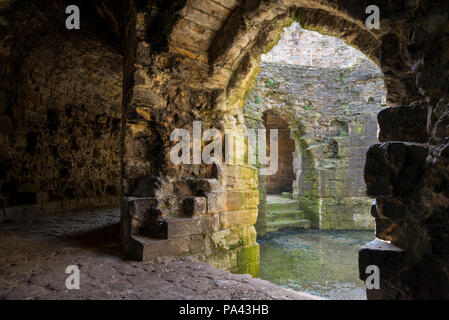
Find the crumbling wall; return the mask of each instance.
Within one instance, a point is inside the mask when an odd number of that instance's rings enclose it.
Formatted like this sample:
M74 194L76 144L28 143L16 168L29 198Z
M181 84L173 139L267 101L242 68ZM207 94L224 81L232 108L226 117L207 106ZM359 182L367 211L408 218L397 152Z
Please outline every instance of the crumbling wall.
M190 179L216 179L228 201L219 214L219 228L208 227L200 232L201 254L219 267L246 272L257 270L258 251L252 227L255 221L257 201L244 201L257 193L257 177L249 167L173 166L166 153L172 145L168 137L173 128L190 128L192 120L203 120L208 126L234 130L245 123L243 112L244 103L258 73L261 54L269 50L278 41L282 28L296 20L305 28L338 37L359 48L380 67L385 78L389 108L378 115L381 143L369 148L364 174L369 196L376 198L376 204L371 211L376 218L376 237L392 242L390 244L374 242L361 250L359 260L361 279L366 279L366 266L373 264L379 266L381 273L381 290L370 290L369 298L398 298L447 297L449 290L448 262L445 241L449 233L446 153L447 145L448 71L447 48L448 30L447 19L448 5L446 0L399 1L393 0L377 0L381 15L380 29L369 30L366 26L366 2L340 0L220 1L194 0L190 1L136 2L136 11L125 11L127 42L124 119L123 188L124 203L131 204L138 196L158 210L137 209L136 214L129 205L123 205L122 216L125 244L138 235L132 233L131 226L141 226L153 220L147 216L163 217L177 214L181 201L178 182ZM170 253L188 253L194 232L175 240L154 243L145 233L136 252L141 259L143 253L161 253L182 243L182 249ZM207 184L198 184L194 194L207 198L207 208L213 203ZM239 226L244 226L250 237L235 236ZM233 226L221 222L229 218L233 221ZM217 211L212 211L206 218L216 217ZM127 252L132 253L133 246L129 246ZM231 234L230 238L217 236Z
M169 159L169 150L173 144L169 137L174 128L191 129L192 120L202 120L207 127L236 130L245 123L243 107L259 71L261 54L270 50L277 42L283 27L298 20L304 28L339 37L360 50L380 66L385 78L388 108L378 114L380 143L369 148L364 173L368 194L377 200L371 211L376 219L376 237L385 241L374 241L362 249L359 256L360 276L365 281L367 265L378 265L381 271L381 290L369 290L368 298L447 298L449 294L448 255L446 243L449 236L447 154L449 133L447 129L448 117L448 4L446 0L378 0L373 3L379 6L381 15L380 28L371 30L366 27L366 2L339 0L221 1L197 0L163 1L92 1L108 25L95 31L108 29L118 36L114 41L123 45L125 59L122 124L122 233L126 253L140 259L156 255L195 254L223 269L258 274L258 247L253 226L256 220L258 203L257 172L251 166L173 165ZM9 106L16 103L15 78L27 54L45 33L54 31L54 24L64 26L64 2L48 0L31 1L3 1L1 5L0 49L3 87L7 92L1 94L2 128L8 128ZM199 218L170 222L170 218L200 212ZM160 240L151 236L159 229L176 237ZM3 132L1 147L9 144ZM19 8L32 13L22 15Z
M123 79L122 74L123 57L116 48L105 43L100 36L93 34L85 21L83 31L67 31L64 25L51 20L52 10L47 11L48 16L42 14L39 7L30 4L17 14L17 21L8 15L8 21L14 28L6 29L3 36L10 40L4 43L16 50L5 51L1 62L8 77L2 78L0 93L1 100L0 195L3 219L12 219L24 216L53 213L99 207L119 205L120 187L121 122L122 86ZM28 20L31 31L39 32L39 28L44 28L38 37L23 38L11 32L18 32Z
M237 187L240 200L230 211L227 206L219 213L219 220L235 217L235 225L251 228L256 220L251 213L240 214L245 206L257 208L257 201L250 204L243 200L246 191L256 195L257 175L247 183L241 180L251 169L246 167L241 171L231 167L197 166L173 166L166 154L172 144L168 138L174 127L190 129L192 120L203 120L208 126L234 130L245 123L243 107L259 71L260 55L276 44L283 27L297 20L303 27L338 37L359 48L380 67L385 77L388 104L394 108L379 114L382 141L386 141L385 148L399 141L402 146L396 153L386 153L383 165L377 170L368 153L365 175L369 195L384 203L388 197L395 203L401 202L399 219L381 216L376 223L376 231L380 239L389 239L403 251L396 251L374 245L360 251L361 278L367 264L378 264L386 277L379 296L416 297L432 294L431 290L418 291L411 280L417 274L421 286L429 277L417 270L430 270L432 275L440 274L440 283L449 283L444 267L447 260L438 253L446 251L436 244L447 234L447 222L444 214L449 206L444 192L445 178L442 152L446 135L444 130L446 79L445 41L447 4L443 1L379 1L381 20L379 31L366 28L366 3L340 0L309 1L293 0L271 1L227 1L221 2L196 0L158 3L139 2L132 21L128 26L128 48L133 48L127 56L127 64L136 68L125 79L123 188L124 202L129 204L136 198L144 198L149 203L154 200L156 204L133 213L132 206L123 205L123 237L128 244L137 239L139 229L150 221L158 222L149 218L152 214L163 221L172 214L176 215L182 201L176 188L179 181L191 179L216 179L227 198ZM213 250L203 250L201 255L216 258L214 264L230 270L239 264L257 266L257 246L254 240L239 243L236 236L236 247L227 246L228 240L210 236L226 229L220 222L220 227L201 231L205 242L210 238ZM411 149L410 158L403 157L407 143L424 143L428 141L426 122L430 131L437 139L436 148L429 153L425 145L418 146L431 158L427 173L434 172L431 179L423 172L414 180L421 189L418 194L383 195L383 184L388 190L402 184L399 177L406 176L416 165L419 170L422 157ZM144 233L136 251L132 245L126 250L141 258L157 245ZM183 249L171 253L188 253L193 233L176 239ZM417 200L424 205L423 215L416 219L408 213ZM203 186L193 194L208 196L210 190ZM175 239L165 239L161 247L176 244ZM408 264L401 265L401 255L412 258ZM155 25L163 25L156 35L151 31ZM251 247L252 254L238 256ZM428 107L432 111L428 122L426 116ZM402 273L392 271L395 267L408 272ZM399 258L397 263L390 260L391 255ZM434 295L441 297L447 287ZM222 247L222 257L214 250ZM431 265L429 257L440 262ZM226 259L226 252L237 258ZM433 180L441 182L435 190ZM224 184L226 176L233 184ZM380 169L386 174L373 174ZM401 238L422 240L401 241ZM150 42L157 39L155 48ZM397 164L394 159L405 159ZM442 228L436 233L436 225Z

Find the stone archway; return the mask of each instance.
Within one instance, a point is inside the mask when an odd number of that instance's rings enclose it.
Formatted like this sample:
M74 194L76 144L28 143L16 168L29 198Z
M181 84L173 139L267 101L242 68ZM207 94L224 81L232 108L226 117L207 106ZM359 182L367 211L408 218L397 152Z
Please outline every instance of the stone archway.
M378 67L359 51L347 45L341 40L302 29L297 22L286 28L278 44L269 52L262 56L261 71L257 79L257 84L250 92L244 106L244 116L247 126L255 128L263 122L257 123L258 115L263 112L263 120L267 115L273 118L279 133L279 167L293 166L295 174L289 173L288 191L293 191L292 197L300 202L299 209L305 211L314 228L325 229L373 229L374 220L369 213L372 200L365 196L366 190L363 179L363 169L366 151L371 144L378 143L376 114L385 107L384 77ZM256 228L259 234L264 234L262 224L265 208L265 185L282 173L281 169L273 176L259 177L260 197L258 222ZM291 148L287 155L281 149ZM267 185L267 194L273 193Z
M125 121L129 129L125 130L124 193L126 202L133 208L140 202L144 212L129 214L135 209L123 210L124 241L140 229L145 228L146 215L155 216L154 223L160 223L170 229L165 222L179 215L186 216L181 205L185 197L191 198L191 202L199 203L219 200L220 207L213 205L214 211L206 218L220 221L219 226L203 234L205 248L202 254L206 260L215 255L214 250L222 245L213 240L215 232L237 233L236 238L243 237L240 226L253 235L248 239L254 239L255 235L252 226L255 222L257 203L252 200L257 197L256 171L249 166L235 165L217 166L212 172L205 166L172 166L166 152L161 165L152 160L154 152L141 152L151 145L157 145L166 150L172 145L169 140L170 132L180 126L188 130L192 130L192 122L200 117L205 126L236 131L244 125L242 107L248 90L254 83L260 56L282 31L282 26L289 24L300 17L302 22L323 21L323 25L340 32L349 39L363 47L367 54L377 60L380 42L347 12L340 14L329 4L298 9L301 3L269 3L255 2L240 4L230 1L223 5L211 2L205 8L194 1L179 9L179 13L167 32L167 46L164 51L151 53L150 46L141 30L146 30L144 22L145 12L137 13L138 29L136 46L139 54L134 64L137 68L135 75L139 80L125 106L135 111L127 113L131 118ZM193 234L187 232L167 237L158 242L162 246L166 243L178 243L175 248L183 248L181 252L189 252ZM246 241L249 237L245 236L239 240L246 244L227 253L232 257L239 256L239 252L257 251L257 245L254 240ZM145 241L130 241L129 251L141 258L146 246ZM172 73L167 69L168 63L176 62L177 67ZM248 24L238 24L238 28L232 25L237 21L248 20ZM236 260L230 263L226 269L235 269ZM199 192L194 189L203 184L206 190ZM166 74L157 80L150 75ZM200 218L193 218L186 223L192 223ZM248 260L242 257L243 264L248 265ZM151 72L146 71L151 60ZM195 199L199 193L204 199ZM232 216L232 223L225 221Z
M189 190L202 189L209 207L218 208L216 200L222 195L225 204L208 218L219 216L219 224L203 234L202 255L226 269L246 270L257 261L257 247L254 241L237 230L237 226L251 227L254 222L253 213L254 203L246 199L255 189L256 182L250 168L234 166L228 167L221 166L210 172L202 166L175 168L162 153L162 165L151 162L151 156L141 156L136 148L143 141L150 145L160 145L163 150L169 146L168 136L172 129L180 126L191 128L191 120L202 118L209 126L232 129L243 123L241 112L241 104L256 75L259 56L270 44L275 42L282 26L298 18L304 27L335 35L358 47L380 65L386 77L387 99L390 105L402 107L388 109L379 115L379 119L382 141L405 141L396 143L389 142L370 148L365 173L369 195L376 198L377 237L391 241L402 250L377 249L376 244L361 251L361 270L370 262L388 270L390 264L381 258L386 250L396 257L404 255L413 260L401 269L412 271L420 263L424 263L431 242L427 235L433 228L427 218L447 207L445 197L431 205L428 200L438 196L426 181L423 162L428 152L427 146L411 144L427 141L426 117L427 103L436 110L429 122L429 131L433 136L434 150L440 150L444 143L445 132L442 128L445 100L436 105L444 96L444 81L439 84L431 81L433 68L427 61L437 61L440 71L448 68L439 50L426 50L435 42L443 50L445 43L436 31L445 21L436 19L434 28L424 22L427 18L419 14L420 7L430 16L441 11L442 3L399 3L388 1L378 1L383 15L380 31L365 29L365 4L341 1L282 1L270 2L254 1L242 3L230 0L223 3L196 1L171 5L171 12L178 12L172 19L164 20L171 15L160 10L156 21L171 21L160 35L166 38L165 46L153 51L147 37L148 27L143 8L137 8L136 25L131 27L136 33L134 64L137 68L133 78L137 80L126 100L124 172L123 179L125 203L134 197L147 198L142 205L146 209L156 198L156 211L144 209L135 214L125 204L123 213L125 230L133 223L125 223L129 214L145 221L146 212L156 212L157 217L170 216L174 210L167 210L166 203L178 204L180 200L175 181L193 179L195 187L191 185ZM409 287L401 286L405 291L394 289L406 272L401 275L386 271L387 276L379 296L406 297L424 295ZM416 187L414 196L405 194L397 177L408 185L404 173L413 168L419 170L412 183ZM242 246L231 250L225 235L235 233L242 237ZM409 205L425 209L428 215L420 217L405 214L410 209ZM443 159L433 153L436 161L428 170L442 170L439 164ZM137 246L140 258L148 245L144 242ZM193 243L192 234L187 232L183 243ZM412 234L418 237L412 242L408 241ZM380 176L375 174L380 170L388 173ZM395 207L404 214L393 214ZM213 250L220 247L224 250L219 254ZM148 4L149 8L157 9L155 4ZM418 204L416 198L427 199ZM199 194L190 190L187 194ZM236 192L237 184L241 191Z
M192 254L223 269L257 274L258 249L253 226L257 216L257 172L249 165L172 165L169 156L171 132L177 128L192 129L194 120L202 120L204 127L216 127L221 133L226 129L236 132L244 123L242 108L245 98L257 75L260 55L276 42L283 27L298 19L303 27L336 36L357 47L380 66L386 78L388 108L380 112L378 118L380 143L369 148L364 174L369 196L376 199L371 211L376 220L376 238L384 240L371 243L360 251L360 272L362 280L366 278L366 266L375 264L382 270L381 290L369 294L369 298L414 298L447 297L449 291L447 269L447 250L444 244L449 236L448 210L449 204L447 165L448 112L447 5L446 1L402 1L378 0L373 2L382 10L380 30L368 30L365 25L365 3L344 0L216 1L199 0L187 1L124 1L96 1L97 12L116 36L114 42L122 45L125 60L123 85L121 186L122 192L122 233L127 253L139 259L167 254ZM25 13L17 24L22 36L30 40L20 44L11 42L8 34L2 34L2 57L16 61L14 69L6 66L5 88L14 89L9 81L17 70L24 53L29 51L51 20L64 19ZM6 10L26 9L27 4L9 1L0 8ZM161 239L151 238L147 230L163 230ZM27 24L37 21L41 28L33 30ZM35 135L29 135L29 145L34 145ZM53 2L49 0L36 5L42 7ZM9 49L20 54L11 57Z

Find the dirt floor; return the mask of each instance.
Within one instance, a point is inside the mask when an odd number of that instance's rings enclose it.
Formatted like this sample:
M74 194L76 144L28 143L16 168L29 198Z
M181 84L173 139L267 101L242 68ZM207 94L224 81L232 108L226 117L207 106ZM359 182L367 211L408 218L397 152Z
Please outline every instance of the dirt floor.
M191 258L167 258L143 263L123 260L121 256L119 233L119 209L104 209L93 211L31 218L19 221L5 221L0 224L0 299L188 299L311 299L315 297L285 289L260 279L254 279L247 275L236 275L220 270ZM65 272L68 265L77 265L80 271L80 290L68 290L65 283L68 276Z

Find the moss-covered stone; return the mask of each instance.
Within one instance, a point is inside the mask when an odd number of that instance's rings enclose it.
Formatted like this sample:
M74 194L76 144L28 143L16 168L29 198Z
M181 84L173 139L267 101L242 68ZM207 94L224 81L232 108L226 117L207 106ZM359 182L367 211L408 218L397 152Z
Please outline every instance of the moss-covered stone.
M245 273L250 274L255 277L259 277L259 270L260 252L260 248L258 244L253 244L255 245L247 246L239 248L237 256L238 273Z

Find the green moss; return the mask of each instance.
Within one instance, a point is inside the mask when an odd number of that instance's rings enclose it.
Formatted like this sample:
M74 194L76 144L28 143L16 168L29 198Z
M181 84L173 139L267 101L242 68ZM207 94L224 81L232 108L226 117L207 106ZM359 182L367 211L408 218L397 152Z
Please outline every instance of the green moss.
M259 275L260 248L258 244L254 245L240 248L238 252L238 258L237 256L238 266L238 273L250 274L254 277L258 277Z
M266 46L264 52L263 50L263 54L269 53L273 48L274 46L278 44L279 40L280 40L285 28L289 27L294 21L295 23L295 19L287 18L289 19L282 20L277 22L278 29L278 33L273 41L272 41Z
M303 23L301 23L300 18L299 16L297 19L297 21L301 26L304 29L317 32L323 35L327 36L336 37L336 35L330 32L323 27L322 26L314 25L307 25Z
M260 262L258 261L256 262L255 262L248 264L248 272L246 272L256 278L260 277Z
M237 86L238 90L231 96L229 97L228 101L228 105L237 105L243 108L244 104L247 100L250 93L256 88L257 84L257 78L261 71L260 64L252 68L250 76L246 82L241 81Z
M256 235L253 231L253 229L245 228L238 230L239 238L238 246L243 247L254 244L256 240Z
M348 135L348 133L344 130L340 128L340 134L339 132L340 137L347 137Z
M318 196L300 196L299 199L299 208L305 212L305 218L311 221L312 228L313 227L318 229L320 205Z
M278 43L280 41L282 32L280 32L278 36L271 42L266 46L264 52L263 50L263 54L266 54L270 52Z
M312 170L307 171L305 175L305 180L308 181L315 181L317 179L318 171L316 169L312 169Z
M265 87L269 88L274 86L275 83L273 79L268 79L265 83Z
M330 221L321 221L320 225L320 229L324 229L327 230L332 228L332 225Z
M309 100L307 100L305 106L304 105L304 110L309 110L307 111L312 110L314 109L314 107L311 101Z
M309 197L318 197L319 195L317 188L314 185L314 188L310 190L305 190L304 192L304 196Z
M243 167L239 167L239 176L243 178L242 179L249 181L257 181L257 179L259 174L258 169L247 166L241 166ZM256 190L258 186L255 186Z

